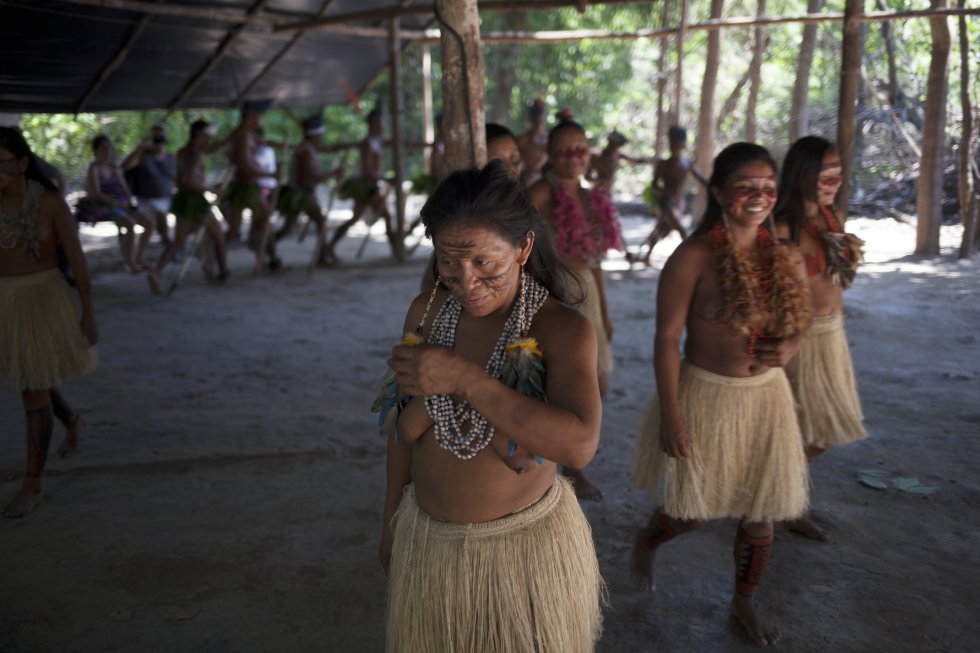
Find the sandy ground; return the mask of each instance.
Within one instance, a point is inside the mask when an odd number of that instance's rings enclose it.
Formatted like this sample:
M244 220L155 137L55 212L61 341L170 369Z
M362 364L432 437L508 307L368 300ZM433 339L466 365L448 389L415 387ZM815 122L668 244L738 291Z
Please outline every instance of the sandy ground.
M380 232L373 237L362 262L306 278L303 269L311 243L286 242L282 254L298 268L276 278L251 279L249 252L232 251L233 277L225 288L208 287L195 265L173 299L150 296L144 279L121 273L112 234L85 230L83 236L95 274L95 298L101 332L99 370L65 385L64 392L89 421L80 456L49 461L46 499L30 518L0 521L0 651L380 651L383 646L385 581L376 557L384 484L384 446L368 408L423 268L424 245L407 265L390 265ZM895 222L855 219L849 226L868 241L868 263L847 296L848 327L871 439L827 454L813 465L813 503L833 538L830 543L780 539L759 597L764 610L782 625L786 651L979 651L980 572L980 431L978 263L953 259L959 228L945 228L942 257L910 258L915 227ZM675 235L657 247L656 268L629 270L620 257L608 262L610 306L616 323L614 389L606 400L600 451L588 471L606 492L604 501L585 505L610 593L600 651L738 651L754 649L726 617L732 584L731 521L715 523L662 548L657 567L659 591L639 593L629 584L628 559L633 533L653 508L646 496L628 485L628 465L636 430L653 387L651 358L657 270L679 240ZM17 395L0 392L0 500L14 494L23 465L23 416ZM914 477L939 491L930 496L861 486L856 471L877 468L885 478ZM640 217L624 218L628 240L636 245L649 227ZM353 230L340 254L351 260L365 230Z

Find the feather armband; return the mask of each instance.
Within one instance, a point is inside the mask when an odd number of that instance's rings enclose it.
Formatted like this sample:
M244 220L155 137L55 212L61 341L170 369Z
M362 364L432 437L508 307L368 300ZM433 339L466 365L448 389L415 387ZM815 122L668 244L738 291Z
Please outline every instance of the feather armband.
M401 411L411 398L407 396L398 396L401 394L394 370L389 367L378 383L378 394L372 406L372 412L379 412L378 426L381 434L387 436L394 434L397 442L397 421ZM402 346L417 346L424 342L422 338L414 333L407 332L403 335Z

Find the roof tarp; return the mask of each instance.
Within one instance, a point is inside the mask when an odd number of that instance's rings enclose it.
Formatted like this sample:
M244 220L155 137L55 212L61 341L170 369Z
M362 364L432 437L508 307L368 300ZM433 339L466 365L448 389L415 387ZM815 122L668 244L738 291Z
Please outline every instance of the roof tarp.
M31 112L72 112L171 108L229 38L249 10L258 3L254 0L208 0L204 2L159 0L156 4L165 7L221 10L217 17L152 15L138 36L133 37L146 14L136 10L143 2L80 2L41 0L0 1L0 111ZM247 98L274 98L279 105L302 108L349 102L345 85L358 92L372 80L388 60L386 39L356 37L319 29L308 30L250 90L248 86L293 40L295 32L273 32L273 23L291 23L317 17L326 0L269 0L256 15L260 20L250 23L229 41L222 58L179 103L177 107L223 108L239 105L247 88ZM324 16L392 7L395 0L333 0ZM405 29L420 29L429 23L431 15L404 16L401 23ZM132 45L120 62L100 83L104 71L132 38ZM384 27L385 22L363 23L359 26Z

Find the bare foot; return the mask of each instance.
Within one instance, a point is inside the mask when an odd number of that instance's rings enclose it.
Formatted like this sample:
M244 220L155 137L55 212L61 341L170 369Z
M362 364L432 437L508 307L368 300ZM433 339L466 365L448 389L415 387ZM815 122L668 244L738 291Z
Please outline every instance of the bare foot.
M830 539L827 533L817 525L810 514L806 514L794 520L789 520L784 523L787 529L792 532L807 538L819 541L825 542Z
M631 572L636 588L642 591L651 591L657 589L653 577L653 568L655 557L655 550L649 547L651 529L649 525L645 528L638 529L635 537L634 546L631 556Z
M64 458L68 458L74 455L79 450L79 435L86 425L84 421L80 415L76 414L74 418L70 423L66 425L66 435L64 440L57 450L58 455Z
M6 507L2 516L9 518L17 518L22 517L28 514L41 502L44 497L41 487L40 479L29 478L25 478L23 482L20 490L14 498Z
M147 276L148 283L152 292L157 295L163 295L159 273L155 270L151 270Z
M732 601L730 611L732 616L744 629L750 638L758 645L764 647L774 645L780 640L781 634L777 628L769 624L757 614L752 597L736 595Z
M572 482L577 498L581 501L599 501L603 498L603 494L599 488L586 478L581 470L565 467L562 473Z

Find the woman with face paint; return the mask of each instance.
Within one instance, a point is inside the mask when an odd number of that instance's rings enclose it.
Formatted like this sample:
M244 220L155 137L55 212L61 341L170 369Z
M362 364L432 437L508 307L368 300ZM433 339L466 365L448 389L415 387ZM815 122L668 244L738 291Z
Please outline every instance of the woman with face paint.
M72 216L61 194L41 172L27 143L19 130L12 127L0 127L0 379L20 393L25 411L28 445L26 472L20 491L2 512L5 517L20 517L31 512L43 498L41 479L52 434L52 414L65 424L68 436L58 452L66 457L76 449L81 420L56 389L63 380L86 373L95 367L95 356L90 347L98 341L98 333L93 313L89 273ZM60 245L70 266L81 307L81 320L77 313L73 293L59 270L56 249Z
M742 519L735 538L736 579L731 611L757 645L775 644L780 634L757 614L753 598L773 543L773 521L794 518L805 512L808 499L807 468L789 384L782 369L799 347L809 321L810 308L803 261L795 247L777 242L766 225L776 200L776 165L764 147L739 142L726 148L716 158L709 184L709 203L700 226L669 258L659 278L654 359L657 389L638 437L632 468L634 484L649 491L660 507L636 536L631 567L638 584L650 589L655 550L665 542L709 520L731 517Z
M597 371L601 397L607 393L613 362L610 345L613 334L613 326L608 312L602 263L608 249L624 249L617 214L607 191L598 186L588 190L581 183L589 168L590 152L584 128L572 119L567 109L558 114L558 124L551 129L548 138L549 167L544 177L529 188L531 201L553 229L557 247L563 261L574 273L567 282L573 287L581 286L576 307L592 322L598 337ZM577 468L565 468L564 473L572 480L579 498L585 500L600 500L603 493Z
M830 448L867 437L844 326L843 309L843 291L851 285L862 257L860 239L843 231L844 221L833 206L841 184L841 161L834 145L825 139L815 136L806 136L796 141L786 154L779 182L779 199L774 210L778 235L797 243L804 258L813 302L814 320L807 341L786 369L797 400L799 420L808 461L812 461ZM812 539L827 540L827 535L808 515L786 523L791 530Z
M482 168L454 172L432 193L421 212L427 233L434 243L438 284L414 300L405 319L403 345L395 349L376 404L388 442L387 487L380 552L389 580L387 651L528 651L584 653L593 651L600 629L601 582L590 530L569 482L556 474L558 464L582 467L590 461L598 444L601 409L595 370L595 332L587 320L565 304L564 272L547 227L531 205L521 182L512 179L498 159Z

